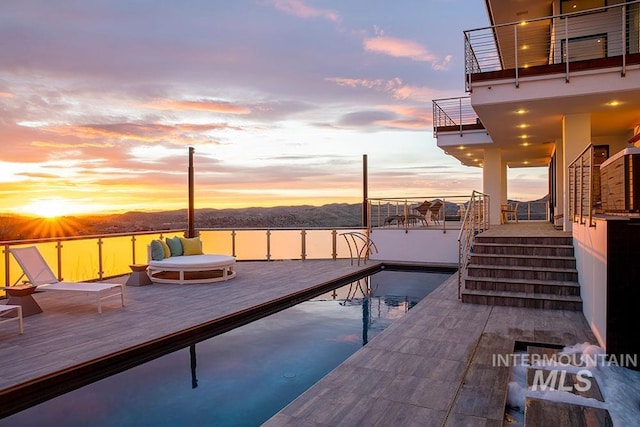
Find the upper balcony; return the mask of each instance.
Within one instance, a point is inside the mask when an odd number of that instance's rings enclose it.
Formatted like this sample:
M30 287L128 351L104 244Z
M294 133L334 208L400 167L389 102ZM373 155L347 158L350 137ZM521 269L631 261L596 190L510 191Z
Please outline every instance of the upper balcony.
M486 0L493 26L465 31L465 85L470 98L459 100L473 111L484 130L467 130L470 114L457 114L455 105L449 109L450 100L434 100L434 132L438 139L438 146L465 164L482 166L484 150L490 147L500 149L503 161L510 167L548 166L556 142L563 140L563 118L569 115L589 113L591 120L591 134L593 138L611 138L625 142L632 138L640 116L640 0L627 2L609 1L609 6L593 8L594 2L533 0L527 3L499 0ZM458 115L458 122L467 125L453 129L450 123L439 121L440 109Z
M498 80L507 80L518 87L523 79L536 76L546 76L570 81L572 74L588 70L615 68L625 77L628 65L640 64L639 36L640 22L640 1L624 2L609 1L610 6L582 9L579 2L560 1L561 13L522 21L520 16L531 16L525 11L517 11L520 6L503 4L503 2L489 1L492 18L500 22L488 27L464 31L466 91L472 92L475 83ZM533 1L529 6L540 2ZM537 13L544 13L544 8Z

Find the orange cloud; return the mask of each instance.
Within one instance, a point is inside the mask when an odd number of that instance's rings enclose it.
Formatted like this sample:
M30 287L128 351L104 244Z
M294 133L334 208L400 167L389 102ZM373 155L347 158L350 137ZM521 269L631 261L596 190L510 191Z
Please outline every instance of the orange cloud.
M315 8L306 4L301 0L275 0L274 4L276 8L289 14L305 19L318 17L326 19L333 22L337 22L340 17L338 13L332 10Z
M32 141L31 145L37 147L43 147L66 148L83 148L87 147L100 148L111 148L116 145L109 143L81 143L77 144L59 143L44 141Z
M14 98L15 96L15 95L10 93L4 92L0 92L0 98Z
M231 114L248 114L252 111L247 107L234 105L230 103L222 101L200 100L201 101L173 100L168 99L164 100L156 100L150 104L146 104L145 107L163 110L194 111L204 111Z

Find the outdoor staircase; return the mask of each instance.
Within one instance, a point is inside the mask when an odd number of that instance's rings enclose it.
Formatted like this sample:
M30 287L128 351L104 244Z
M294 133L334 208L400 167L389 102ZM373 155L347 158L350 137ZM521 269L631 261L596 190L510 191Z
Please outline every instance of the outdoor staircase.
M486 235L482 233L476 236L461 295L463 302L470 303L547 309L582 310L582 303L571 236L563 234L555 236L528 236Z

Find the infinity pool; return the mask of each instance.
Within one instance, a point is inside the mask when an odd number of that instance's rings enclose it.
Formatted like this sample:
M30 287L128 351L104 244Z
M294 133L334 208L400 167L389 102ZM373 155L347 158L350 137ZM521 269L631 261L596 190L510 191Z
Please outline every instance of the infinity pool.
M142 425L165 426L249 426L260 425L297 397L397 319L448 278L451 273L390 271L386 270L349 284L277 313L81 388L1 420L0 424L32 426L138 426Z

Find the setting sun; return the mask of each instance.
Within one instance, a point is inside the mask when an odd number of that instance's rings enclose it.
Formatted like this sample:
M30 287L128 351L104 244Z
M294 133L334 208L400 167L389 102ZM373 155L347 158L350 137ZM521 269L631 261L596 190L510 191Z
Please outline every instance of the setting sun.
M49 198L45 199L40 199L23 206L21 210L25 213L46 218L53 218L79 212L83 210L81 206L69 200L61 198Z

